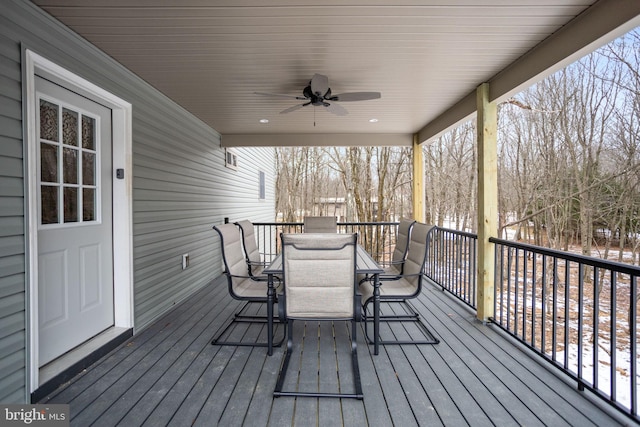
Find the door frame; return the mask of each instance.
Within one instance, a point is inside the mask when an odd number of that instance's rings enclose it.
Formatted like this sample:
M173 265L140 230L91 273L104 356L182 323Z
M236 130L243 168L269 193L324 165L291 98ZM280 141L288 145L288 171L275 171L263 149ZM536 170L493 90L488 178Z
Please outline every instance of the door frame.
M23 115L26 119L23 124L25 164L25 242L26 246L25 267L27 286L26 306L27 312L27 394L35 391L39 386L39 368L38 293L38 230L37 169L36 165L37 155L36 109L35 102L35 74L50 79L68 89L94 100L112 110L113 243L114 313L114 327L134 328L132 208L132 104L112 94L81 77L69 71L29 49L25 48L23 52ZM116 169L124 169L124 179L116 179Z

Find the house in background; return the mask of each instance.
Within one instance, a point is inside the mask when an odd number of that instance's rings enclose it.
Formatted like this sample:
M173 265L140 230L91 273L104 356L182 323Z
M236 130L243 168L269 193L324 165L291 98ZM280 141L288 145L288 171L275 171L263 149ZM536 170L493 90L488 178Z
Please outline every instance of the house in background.
M382 11L363 0L348 2L343 18L327 22L286 7L270 26L259 13L271 10L259 1L224 6L221 15L211 17L197 13L205 2L167 1L160 8L132 1L5 0L0 9L0 403L34 402L71 372L152 323L158 317L221 274L221 258L211 226L229 220L274 221L274 145L401 145L414 147L414 176L420 176L419 145L472 116L486 103L494 103L640 24L640 3L635 0L600 0L551 2L486 0L481 6L456 6L447 18L437 17L444 5L418 1L420 10L435 9L421 20L409 13L391 13L394 6L382 5ZM289 115L280 117L266 132L257 119L272 101L246 96L248 91L292 90L282 82L309 78L326 66L342 72L348 91L382 90L382 99L364 102L347 117L320 117ZM325 18L333 6L306 4ZM420 212L420 187L414 184L414 212ZM368 44L373 37L391 36L373 50ZM479 193L495 203L495 194L479 188ZM101 49L87 40L104 35ZM240 43L232 48L227 42L232 33ZM374 125L372 114L389 114ZM478 103L476 88L483 85L483 99ZM149 33L153 28L162 28L162 38ZM220 50L202 52L201 44ZM254 49L277 51L278 57ZM127 30L136 31L136 46ZM156 13L147 23L146 10ZM138 16L126 15L130 6ZM291 39L291 27L300 32ZM92 16L83 16L85 6Z

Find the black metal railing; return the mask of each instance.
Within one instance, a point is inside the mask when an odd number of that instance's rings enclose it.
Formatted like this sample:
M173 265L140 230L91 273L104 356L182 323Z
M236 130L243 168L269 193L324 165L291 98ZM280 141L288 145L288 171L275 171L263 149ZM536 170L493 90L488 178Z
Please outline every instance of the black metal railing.
M364 247L372 256L376 261L384 265L390 261L396 243L398 227L398 222L338 222L338 232L345 233L358 233L358 243ZM280 223L254 223L255 230L258 241L258 246L266 261L272 260L280 251L280 233L299 233L303 232L303 223L299 222L282 222Z
M638 314L637 310L639 267L498 239L489 240L496 244L495 273L495 309L492 321L541 356L576 380L580 389L587 389L628 415L638 420L638 395L637 391L638 359Z
M440 228L436 228L432 233L425 266L425 275L434 282L472 308L476 309L476 278L477 274L476 261L477 236L470 233Z

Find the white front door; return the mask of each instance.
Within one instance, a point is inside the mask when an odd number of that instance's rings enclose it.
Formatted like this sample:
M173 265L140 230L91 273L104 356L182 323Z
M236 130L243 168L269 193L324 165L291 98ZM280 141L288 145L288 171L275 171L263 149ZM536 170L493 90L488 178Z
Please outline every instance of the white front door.
M43 365L114 325L112 190L112 159L111 110L45 79L35 76L37 129L38 253L38 332L39 366Z

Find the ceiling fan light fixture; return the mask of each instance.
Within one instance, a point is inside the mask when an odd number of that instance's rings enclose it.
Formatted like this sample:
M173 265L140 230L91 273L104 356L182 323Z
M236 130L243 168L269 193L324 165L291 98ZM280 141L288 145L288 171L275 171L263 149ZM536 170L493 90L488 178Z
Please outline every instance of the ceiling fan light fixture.
M267 119L263 119L265 118L259 120L259 122L263 124L265 124L269 123L269 120Z
M368 120L370 121L368 122L373 123L377 123L379 120L376 118L372 118Z

